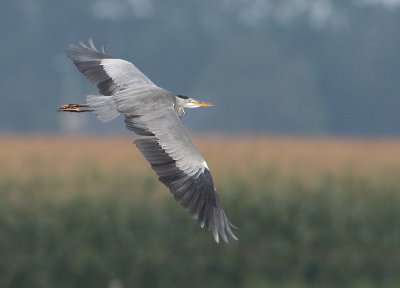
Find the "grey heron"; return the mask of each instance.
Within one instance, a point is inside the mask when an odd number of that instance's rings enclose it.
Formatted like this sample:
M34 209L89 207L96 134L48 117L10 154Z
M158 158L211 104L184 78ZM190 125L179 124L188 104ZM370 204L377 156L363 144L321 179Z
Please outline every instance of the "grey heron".
M94 46L93 41L89 37L88 46L80 42L80 46L71 45L67 46L67 54L81 73L93 84L97 86L101 95L87 95L85 104L69 104L61 106L57 111L74 112L92 112L103 122L110 121L120 114L124 115L126 127L142 137L133 142L149 163L158 176L160 181L167 186L176 200L201 226L211 231L216 243L221 238L228 244L228 235L237 240L231 229L232 225L226 215L216 192L208 166L194 145L180 120L184 115L184 108L208 107L213 105L198 101L186 96L178 95L157 86L130 62L107 55L104 46L99 50Z

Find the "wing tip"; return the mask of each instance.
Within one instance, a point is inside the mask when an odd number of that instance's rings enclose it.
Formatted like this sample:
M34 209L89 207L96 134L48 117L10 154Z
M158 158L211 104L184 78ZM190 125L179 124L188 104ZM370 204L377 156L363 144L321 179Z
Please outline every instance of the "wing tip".
M208 220L204 220L199 224L203 229L204 224L212 234L214 239L216 243L219 243L221 238L226 244L229 244L228 236L234 240L238 241L238 237L234 234L231 228L239 229L231 223L228 219L223 209L221 208L215 208L212 215Z
M106 42L103 42L102 46L101 47L99 51L94 44L93 39L89 37L86 44L80 41L79 40L79 45L69 44L67 45L66 49L67 53L70 58L74 56L74 54L88 53L92 53L94 52L100 54L106 55L105 46L106 48Z

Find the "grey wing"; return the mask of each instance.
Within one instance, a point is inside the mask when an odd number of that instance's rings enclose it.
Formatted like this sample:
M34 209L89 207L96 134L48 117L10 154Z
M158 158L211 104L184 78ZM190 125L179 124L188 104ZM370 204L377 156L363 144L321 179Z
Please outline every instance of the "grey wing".
M121 90L131 87L149 86L158 87L137 68L130 62L107 55L103 46L99 51L94 45L92 39L89 38L88 42L88 46L80 42L80 46L69 45L67 48L67 53L69 57L74 63L78 69L90 82L98 87L100 92L101 93L106 96L112 95Z
M237 240L231 229L233 226L228 219L222 207L214 186L210 172L206 163L193 144L189 136L185 130L174 109L170 108L165 108L167 109L155 111L142 116L138 116L131 118L127 115L126 122L128 128L137 127L144 127L154 135L154 137L136 140L135 143L137 147L145 157L159 177L159 180L167 186L177 201L202 227L206 226L212 233L216 242L219 242L219 236L228 243L227 234Z

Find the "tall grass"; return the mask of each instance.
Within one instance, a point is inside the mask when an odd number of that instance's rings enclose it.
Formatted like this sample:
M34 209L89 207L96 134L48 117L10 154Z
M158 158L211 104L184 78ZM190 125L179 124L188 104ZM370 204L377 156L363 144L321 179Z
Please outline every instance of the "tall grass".
M159 183L147 164L128 139L88 139L2 137L0 144L0 287L147 287L398 287L400 281L400 142L393 141L262 139L236 139L199 137L195 141L212 171L217 189L229 218L240 228L236 233L240 239L227 245L215 244L210 234L202 230L175 202L165 187Z

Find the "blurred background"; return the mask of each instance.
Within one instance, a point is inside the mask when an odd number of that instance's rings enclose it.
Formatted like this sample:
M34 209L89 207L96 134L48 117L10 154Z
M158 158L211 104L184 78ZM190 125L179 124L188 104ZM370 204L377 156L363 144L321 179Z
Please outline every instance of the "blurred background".
M158 85L179 94L187 95L214 103L217 107L208 111L195 111L185 120L191 129L221 132L247 132L281 134L355 135L366 136L400 135L399 95L400 47L400 0L313 1L297 0L234 0L185 2L177 1L133 0L106 1L100 0L57 3L44 0L24 1L7 1L2 8L1 26L2 44L0 48L2 72L0 82L3 91L0 115L0 132L58 132L63 129L102 130L104 126L86 119L75 128L53 110L61 104L84 101L84 95L97 92L77 71L66 56L65 49L68 44L84 42L91 36L99 47L106 40L109 54L132 61Z
M102 0L72 1L22 0L2 2L0 13L0 86L2 90L0 112L0 279L1 287L384 287L400 287L400 57L400 0L222 0L218 1ZM85 102L85 95L98 93L77 70L66 56L65 46L87 41L90 36L98 47L105 41L110 55L131 61L156 84L171 91L215 104L214 108L189 110L183 120L209 165L226 212L233 223L240 228L236 233L240 240L227 245L218 245L176 203L132 144L133 135L125 129L122 117L103 125L92 115L75 115L55 113L60 104Z

